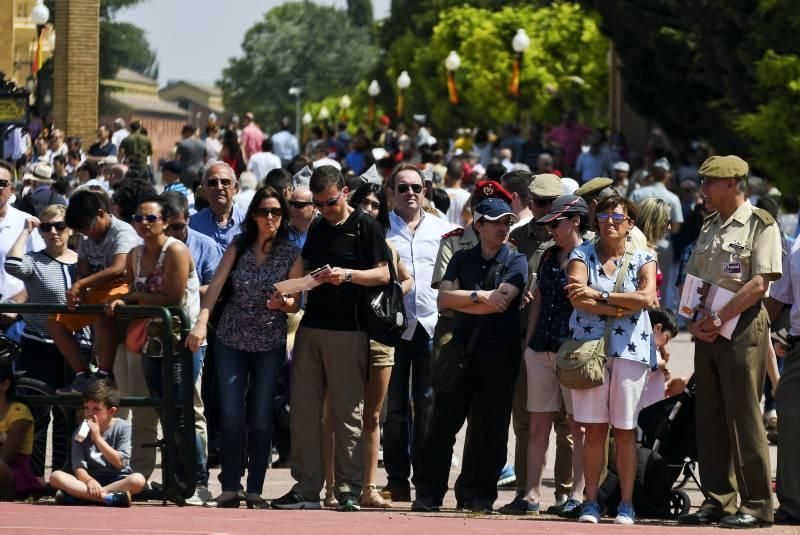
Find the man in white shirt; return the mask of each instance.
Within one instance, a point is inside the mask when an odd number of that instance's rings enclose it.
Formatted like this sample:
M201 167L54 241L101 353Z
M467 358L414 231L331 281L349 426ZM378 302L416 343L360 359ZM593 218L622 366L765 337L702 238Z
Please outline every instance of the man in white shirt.
M273 147L274 154L278 156L282 161L291 161L299 152L299 145L296 137L289 131L289 119L284 117L281 121L280 130L272 135L271 139Z
M388 184L393 188L394 208L389 217L391 223L386 237L395 246L400 258L410 271L414 280L412 290L403 297L409 326L395 349L395 360L388 391L387 418L384 428L384 461L388 478L387 490L395 501L409 500L410 492L409 478L413 466L415 479L419 475L421 450L427 433L426 425L431 409L430 381L431 341L438 316L437 305L437 291L431 287L433 270L442 236L453 230L456 226L421 210L425 192L424 179L420 171L411 164L401 164L394 172ZM413 422L409 422L410 415L409 380L413 402Z
M252 172L255 176L259 184L264 180L268 173L274 169L281 167L281 159L276 155L272 153L273 147L273 142L269 137L265 137L261 144L261 151L254 154L248 159L247 170Z
M459 158L453 158L448 162L444 179L445 183L445 190L450 200L450 205L447 211L447 220L451 223L463 227L465 223L463 216L464 210L470 198L470 193L462 188L462 181L464 172L463 167L463 161Z
M118 117L114 120L113 127L114 132L111 137L111 142L119 149L122 141L129 135L129 131L127 130L125 121L122 117Z

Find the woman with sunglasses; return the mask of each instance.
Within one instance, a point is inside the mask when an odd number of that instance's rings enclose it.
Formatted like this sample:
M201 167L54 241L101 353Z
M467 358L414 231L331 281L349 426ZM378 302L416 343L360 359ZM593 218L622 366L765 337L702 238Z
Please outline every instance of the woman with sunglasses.
M217 374L220 386L220 403L222 427L221 468L222 493L210 505L236 508L241 503L238 494L241 470L244 438L247 430L247 472L246 503L249 508L267 508L267 503L261 496L270 452L274 403L280 370L286 356L287 314L299 309L299 295L282 295L273 288L276 282L303 276L303 265L300 250L289 238L286 200L272 188L263 186L256 193L249 207L242 225L242 232L228 247L204 296L199 316L186 342L191 351L197 351L206 337L208 319L215 306L224 306L217 328L215 347ZM228 278L232 282L232 290L227 303L216 303Z
M579 511L584 486L582 448L583 442L581 426L575 423L569 390L560 387L556 371L556 355L561 344L570 336L569 323L573 308L565 289L567 283L567 267L570 255L575 248L586 243L582 237L588 230L588 205L581 197L565 195L551 201L550 211L536 220L539 225L547 225L553 244L543 252L536 271L537 276L529 313L524 356L527 379L527 407L529 419L529 433L527 453L526 496L517 499L527 502L514 509L539 513L540 507L542 473L554 419L564 404L574 445L572 458L573 482L571 493L558 516L569 517Z
M67 247L72 231L64 221L66 209L64 205L49 205L41 211L38 219L29 216L21 233L9 251L4 266L7 273L24 281L28 303L56 305L65 305L67 292L76 276L78 255ZM21 341L22 353L17 364L19 371L25 371L27 377L43 381L54 389L63 388L72 381L72 372L65 364L64 358L54 343L47 326L47 314L23 314L25 325ZM36 446L32 465L38 477L43 477L45 447L47 436L46 431L35 436ZM25 254L26 246L36 228L46 246L42 250ZM67 458L56 455L52 459L54 468L63 466ZM82 329L79 334L88 342L89 329ZM56 411L53 416L58 417L63 413Z
M585 494L587 499L582 506L581 522L599 523L601 513L597 500L598 489L609 425L613 427L616 444L616 464L621 486L621 501L615 523L632 524L635 520L632 498L636 467L635 429L648 371L656 366L656 355L650 320L646 310L656 302L656 260L647 250L634 250L628 240L636 215L636 209L629 200L616 196L610 196L600 201L595 210L600 235L595 242L577 247L571 253L567 271L569 284L565 287L574 309L569 325L572 338L579 341L600 339L609 330L606 353L608 357L603 384L593 388L571 391L574 419L585 428L584 453ZM615 291L617 277L621 277L621 291Z

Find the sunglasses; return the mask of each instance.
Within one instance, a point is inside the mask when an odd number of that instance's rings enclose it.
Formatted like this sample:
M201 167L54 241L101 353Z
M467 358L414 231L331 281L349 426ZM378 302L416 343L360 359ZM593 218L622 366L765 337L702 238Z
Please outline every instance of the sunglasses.
M10 186L11 184L11 182L7 180L0 180L0 190L4 189Z
M167 231L176 232L181 232L186 228L187 224L185 223L175 223L168 225L166 228Z
M332 207L336 205L339 201L343 194L343 190L335 197L322 202L316 201L317 200L312 201L315 207L319 208L328 207Z
M596 215L599 223L605 223L610 220L615 224L619 224L628 219L627 215L620 213L597 213Z
M554 229L558 228L561 222L565 220L569 219L569 217L558 217L547 224L550 229Z
M402 194L407 193L410 189L416 194L422 193L423 186L420 184L412 184L402 183L397 185L397 191Z
M312 201L289 201L288 204L292 207L296 208L297 209L301 209L314 204L314 202Z
M379 210L381 206L381 203L377 201L370 201L366 199L365 199L360 202L361 207L364 208L371 208L375 210Z
M539 208L543 208L548 206L553 203L553 199L551 198L534 198L536 199L531 199L531 200L535 206Z
M271 208L256 208L254 211L254 217L266 218L270 216L277 218L282 216L282 209L278 207Z
M217 179L215 178L211 178L206 181L206 185L211 188L216 188L219 186L226 188L231 186L233 183L232 179L226 178Z
M47 223L40 223L39 228L41 233L49 233L54 227L57 232L61 232L67 228L67 224L63 221L57 221L59 222Z
M133 217L133 221L136 223L142 223L146 221L148 223L153 224L162 219L161 215L150 214L146 215L136 214Z
M511 217L506 217L496 220L486 220L486 224L487 223L499 226L507 226L509 227L513 225L513 221Z

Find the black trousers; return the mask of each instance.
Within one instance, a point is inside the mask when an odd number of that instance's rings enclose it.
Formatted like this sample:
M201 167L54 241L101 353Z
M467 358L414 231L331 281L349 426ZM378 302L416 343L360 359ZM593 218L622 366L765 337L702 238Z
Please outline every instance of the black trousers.
M493 503L497 497L497 480L506 461L508 434L515 381L520 365L519 339L515 338L478 341L469 364L459 385L454 392L435 392L430 426L422 454L422 470L417 479L417 496L429 498L440 505L447 490L451 461L456 435L463 425L472 409L480 420L483 435L479 445L481 462L465 466L460 477L464 482L468 482L470 499Z

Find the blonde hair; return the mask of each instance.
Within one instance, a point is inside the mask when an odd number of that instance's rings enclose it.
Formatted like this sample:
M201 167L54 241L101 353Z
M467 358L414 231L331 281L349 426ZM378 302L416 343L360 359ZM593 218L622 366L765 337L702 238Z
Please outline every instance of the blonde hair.
M66 206L59 204L55 204L44 207L39 214L39 220L50 220L55 218L59 216L65 217L66 210Z
M639 206L639 214L636 223L646 238L648 245L653 245L663 238L670 221L670 206L666 201L656 198L647 198Z

